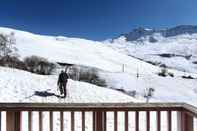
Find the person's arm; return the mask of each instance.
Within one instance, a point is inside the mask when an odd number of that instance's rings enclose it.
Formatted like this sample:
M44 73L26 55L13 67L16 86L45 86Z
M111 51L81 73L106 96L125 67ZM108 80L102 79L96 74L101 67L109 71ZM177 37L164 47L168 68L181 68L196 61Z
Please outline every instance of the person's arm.
M71 68L68 67L66 72L67 78L68 80L70 78L69 73L69 69Z
M67 75L67 79L71 78L70 77L68 72Z

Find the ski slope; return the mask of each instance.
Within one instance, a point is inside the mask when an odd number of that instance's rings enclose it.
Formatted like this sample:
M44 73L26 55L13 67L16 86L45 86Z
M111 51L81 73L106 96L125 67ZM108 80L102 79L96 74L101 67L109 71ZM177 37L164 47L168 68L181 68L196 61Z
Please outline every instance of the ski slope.
M91 67L95 67L102 70L101 77L106 79L109 87L115 89L123 89L127 91L137 91L136 99L128 96L118 97L118 101L125 102L125 99L129 101L146 101L143 97L144 91L147 88L154 88L155 90L152 101L172 102L187 102L194 105L197 105L197 81L194 79L186 79L180 78L184 75L190 75L197 78L197 73L185 72L179 71L175 69L169 69L168 71L174 74L174 77L161 77L156 74L161 70L161 68L150 64L125 54L125 49L129 43L115 42L116 48L108 43L75 38L71 38L56 36L43 36L7 28L0 28L0 33L7 34L14 32L16 41L16 46L21 59L27 56L36 55L44 57L53 62L59 62L72 64L83 65ZM49 90L52 92L56 92L56 86L57 74L52 76L40 76L33 74L28 76L29 82L22 82L25 77L22 72L14 74L8 69L0 68L1 72L0 76L5 76L10 73L9 77L5 77L1 82L1 86L6 89L6 83L12 82L10 83L7 97L15 96L18 101L46 101L40 97L34 97L30 100L25 100L19 95L23 94L26 97L30 96L36 91L44 91ZM114 94L109 95L108 93L111 89L100 88L89 84L70 80L69 82L70 98L65 102L101 102L105 101L112 102L116 101ZM77 93L81 94L80 89L84 87L84 93L86 93L86 88L90 89L92 93L87 93L87 98L84 94L82 100ZM147 49L137 53L139 54L150 53L148 46ZM50 97L48 101L58 101L57 97ZM96 93L98 97L90 100L88 96L89 94L93 97ZM1 99L6 101L13 100L2 96ZM139 75L138 79L136 76L137 72ZM20 74L21 77L15 77ZM123 64L124 66L124 73L123 70ZM123 100L119 98L125 98ZM71 93L78 92L75 94ZM128 48L132 50L129 46ZM21 93L14 93L19 92Z

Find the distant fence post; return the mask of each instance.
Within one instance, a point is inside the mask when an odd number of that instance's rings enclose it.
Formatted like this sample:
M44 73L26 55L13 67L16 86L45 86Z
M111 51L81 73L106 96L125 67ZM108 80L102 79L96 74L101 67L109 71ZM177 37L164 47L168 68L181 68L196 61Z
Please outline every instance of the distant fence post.
M122 67L122 71L124 74L125 70L125 64L123 64Z
M21 131L21 115L20 111L7 111L6 114L6 131Z

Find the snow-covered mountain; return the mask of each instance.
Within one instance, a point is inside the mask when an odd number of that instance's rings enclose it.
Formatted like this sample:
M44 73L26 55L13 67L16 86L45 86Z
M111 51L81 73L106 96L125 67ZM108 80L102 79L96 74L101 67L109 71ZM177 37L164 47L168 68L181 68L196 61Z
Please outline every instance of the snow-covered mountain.
M129 42L123 36L113 41L113 43L107 42L101 42L75 38L69 38L61 36L46 36L34 34L27 32L6 28L0 28L0 33L5 34L9 34L13 31L16 41L16 46L21 59L27 56L36 55L46 58L52 62L57 62L80 65L101 69L100 76L107 81L108 88L117 89L129 94L135 92L134 98L113 90L99 87L91 84L70 80L68 84L69 85L70 97L65 99L65 102L127 102L145 101L143 96L145 88L154 88L155 90L152 101L165 101L172 102L177 101L182 102L186 102L197 105L197 90L196 86L197 82L195 79L185 79L181 77L190 75L195 78L197 77L197 73L191 73L175 70L177 69L168 69L169 73L173 74L173 77L162 77L157 74L161 71L161 68L138 59L134 57L140 58L153 51L157 51L156 47L160 47L161 43L150 43L144 36L142 44L137 40ZM15 96L17 101L31 101L28 96L39 90L44 91L49 91L55 94L57 88L56 83L58 72L56 74L49 76L42 76L18 70L1 67L0 72L1 80L0 78L1 94L0 101L5 101L14 100L10 98ZM157 33L153 35L160 41L172 41L173 39L175 45L172 44L172 48L169 42L164 45L167 45L171 48L180 49L174 46L178 45L179 40L186 39L186 40L196 34L188 35L185 34L173 37L164 37ZM54 101L58 101L57 97L51 96L45 100L38 96L34 96L35 101ZM131 53L137 49L145 52L135 52L135 53L133 58ZM22 96L26 96L29 100L21 100ZM8 96L2 95L6 92L8 92ZM177 54L178 54L178 51L172 50ZM162 51L158 51L158 53L162 53ZM183 49L181 45L180 50ZM191 70L192 68L186 68Z
M180 25L182 26L172 27L174 28L164 29L158 30L154 29L138 28L129 33L121 35L120 37L113 40L110 44L112 47L119 51L120 51L125 54L138 58L156 65L160 65L165 66L183 71L186 71L193 72L197 73L197 26L187 25Z
M134 41L138 40L142 37L146 37L149 36L149 41L154 43L154 42L158 41L155 39L155 41L151 39L154 38L154 34L156 34L157 33L166 38L175 36L185 34L193 34L197 33L197 26L189 25L179 25L181 26L172 27L174 28L162 29L150 29L141 27L137 28L130 32L125 34L120 35L123 36L125 36L126 40L129 41Z

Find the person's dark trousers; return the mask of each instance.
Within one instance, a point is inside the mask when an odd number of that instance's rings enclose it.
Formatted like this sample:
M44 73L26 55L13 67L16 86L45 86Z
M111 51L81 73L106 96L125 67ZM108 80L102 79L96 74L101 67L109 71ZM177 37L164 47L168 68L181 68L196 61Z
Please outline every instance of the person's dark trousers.
M63 87L64 97L66 97L67 93L66 88L66 84L68 83L65 83Z
M66 87L67 82L63 82L65 83L60 83L60 88L59 86L60 90L61 96L63 93L65 98L67 94Z
M60 91L61 96L64 92L63 89L63 83L60 83L59 87Z

